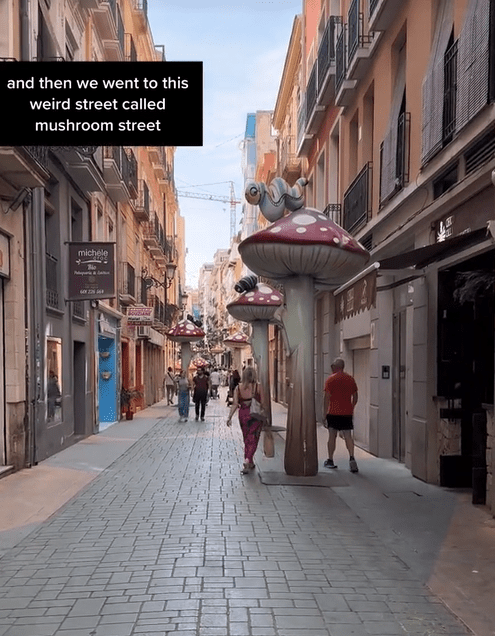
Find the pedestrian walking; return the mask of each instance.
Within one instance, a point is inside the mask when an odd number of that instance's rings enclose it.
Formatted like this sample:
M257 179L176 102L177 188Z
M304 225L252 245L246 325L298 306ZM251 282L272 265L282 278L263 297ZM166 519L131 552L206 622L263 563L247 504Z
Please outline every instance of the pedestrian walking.
M228 386L229 388L226 401L228 406L231 406L233 402L233 396L236 388L241 380L239 372L235 368L230 375L228 382Z
M220 384L220 375L217 369L215 369L211 372L210 376L211 390L211 398L213 399L217 399L218 397L218 391Z
M56 407L61 405L61 392L57 376L53 370L50 370L49 374L47 390L47 419L52 421L55 417Z
M188 421L190 400L190 393L192 389L192 384L190 380L187 376L187 372L182 369L179 373L177 383L178 408L179 416L179 422L184 422Z
M337 357L331 365L332 373L326 380L324 390L324 423L328 430L328 459L324 461L324 466L331 469L337 468L333 459L336 446L336 440L339 433L343 436L349 455L349 462L350 472L358 473L358 467L354 456L353 421L354 408L358 400L358 387L353 377L344 371L345 364L343 359Z
M241 381L236 387L233 393L233 401L227 421L227 426L231 427L233 414L238 410L238 416L244 442L244 462L240 473L245 474L254 468L255 465L253 459L257 449L263 425L262 422L252 417L250 411L252 400L255 396L258 401L262 402L261 393L261 388L256 379L255 369L249 366L243 370Z
M194 392L193 393L193 399L195 406L196 422L201 416L201 421L205 421L205 414L206 404L209 392L210 386L209 378L202 367L199 367L193 379Z
M167 372L164 379L164 383L166 391L167 402L168 406L173 404L173 398L176 392L176 381L173 372L172 367L168 367Z

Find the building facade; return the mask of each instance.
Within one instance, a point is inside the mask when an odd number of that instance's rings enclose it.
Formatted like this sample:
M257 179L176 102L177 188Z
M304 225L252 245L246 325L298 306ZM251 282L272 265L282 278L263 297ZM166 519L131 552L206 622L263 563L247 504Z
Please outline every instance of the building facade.
M0 376L1 426L0 472L35 464L84 437L97 432L121 418L121 387L140 390L135 409L161 399L161 377L176 352L163 335L176 313L181 288L184 284L184 226L180 219L173 181L174 148L154 147L0 147L0 199L4 213L0 221L1 281L0 310L2 314L0 340L5 363ZM27 2L19 1L1 6L0 54L4 61L164 61L163 48L155 46L146 15L146 4L131 2ZM69 243L92 243L110 244L115 255L114 288L112 297L96 301L70 300ZM132 306L151 309L146 329L128 320L128 308Z
M278 174L291 182L301 174L309 178L305 204L320 209L357 238L371 253L371 266L334 292L315 293L316 384L318 401L333 356L342 355L358 382L360 397L355 416L356 442L373 454L403 461L419 479L448 486L471 486L474 502L485 502L495 511L493 433L494 353L493 230L495 149L494 138L495 57L493 52L495 3L489 0L397 2L393 0L304 2L302 15L295 21L277 100L274 123L278 133ZM287 159L294 132L294 101L298 100L294 173L289 172Z

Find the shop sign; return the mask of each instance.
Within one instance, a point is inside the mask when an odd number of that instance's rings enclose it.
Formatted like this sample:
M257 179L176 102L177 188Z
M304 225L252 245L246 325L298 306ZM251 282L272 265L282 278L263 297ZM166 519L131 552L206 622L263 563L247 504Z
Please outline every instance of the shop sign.
M339 293L335 298L335 324L358 313L372 307L376 306L376 280L377 274L375 269L367 275L356 281L353 285Z
M493 210L492 195L490 189L488 189L477 196L470 199L462 205L452 210L446 215L437 221L433 227L435 234L435 243L439 243L451 238L477 230L486 227L487 222L493 219Z
M95 300L115 297L115 272L114 243L102 242L69 242L68 246L69 250L69 301L80 300Z
M127 323L129 326L134 325L144 326L145 325L152 325L154 320L154 307L129 307L127 310Z
M10 258L9 239L5 234L0 233L0 276L5 277L10 277Z

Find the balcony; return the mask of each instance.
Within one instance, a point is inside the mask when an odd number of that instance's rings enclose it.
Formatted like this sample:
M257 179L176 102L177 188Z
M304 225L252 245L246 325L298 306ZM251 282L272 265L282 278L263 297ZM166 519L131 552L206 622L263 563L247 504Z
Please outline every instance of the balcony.
M313 134L309 134L306 130L307 122L307 111L306 96L304 96L300 105L298 113L298 119L297 128L298 132L297 141L297 155L303 155L307 153L312 143L314 136Z
M385 138L380 147L380 204L382 205L390 198L403 188L409 183L410 147L410 125L411 117L410 113L403 112L398 118L396 127L391 130Z
M335 89L336 93L336 104L339 106L348 106L352 101L354 93L354 90L357 84L357 79L351 80L347 78L347 48L346 44L347 30L347 25L344 25L336 43L336 85Z
M104 178L109 195L114 202L122 202L128 199L128 192L123 181L122 170L122 160L121 156L122 150L120 146L105 146L103 154L103 172Z
M85 305L84 301L74 301L71 303L72 307L72 318L80 321L84 321L86 319L85 312Z
M164 258L162 243L163 239L163 230L155 213L153 213L150 220L145 224L143 241L144 245L149 251L154 258Z
M27 188L42 187L49 178L48 163L48 148L41 146L0 146L0 172L2 175L4 183L0 186L0 192L7 196L14 196L18 190L25 187Z
M347 80L362 79L366 72L374 49L375 38L372 32L365 33L364 26L364 15L359 10L360 4L360 0L353 0L348 13L348 37Z
M138 179L138 195L137 199L135 203L134 213L137 220L141 222L148 222L150 219L150 202L149 191L148 187L146 183L143 179Z
M133 152L131 149L122 148L122 174L124 183L127 187L130 199L137 199L138 195L138 172L137 161Z
M117 0L103 0L98 3L98 7L92 13L94 22L96 29L99 34L102 41L109 40L117 40L116 1Z
M294 135L290 135L282 139L280 150L279 165L279 170L282 177L285 180L289 183L294 183L301 175L301 160L298 158L296 150L296 139Z
M328 218L335 223L340 226L342 226L342 208L341 204L331 203L324 208L323 213Z
M152 306L154 308L153 321L153 328L159 332L163 333L167 331L166 324L166 316L165 305L159 297L155 295L150 298L149 302L149 306Z
M129 262L121 262L119 268L119 300L121 304L127 306L136 303L136 277L134 268Z
M339 34L342 29L342 20L341 16L330 16L319 46L317 59L318 67L318 103L328 105L333 100L335 89L336 59L336 42Z
M372 189L372 163L368 162L364 167L351 184L344 194L343 203L343 213L342 217L343 223L343 228L350 233L354 232L367 223L370 218L371 213Z
M138 32L141 32L147 29L148 25L148 4L147 0L133 0L133 19L135 22Z
M46 306L53 309L58 309L59 307L58 272L58 259L50 254L46 253L45 263L46 287Z
M332 103L335 89L336 57L336 37L341 28L341 16L330 16L321 39L317 57L312 68L306 88L305 99L305 113L300 112L300 122L298 119L298 126L304 126L304 131L300 135L314 135L319 129L325 117L326 107ZM312 138L306 140L301 136L300 140L305 149L309 144Z
M386 31L388 28L397 17L404 6L403 0L370 0L368 21L370 31Z
M79 152L77 147L66 147L65 151L58 157L62 156L69 174L82 190L86 192L104 191L105 187L103 172L103 156L102 147L98 147L93 155L89 156Z

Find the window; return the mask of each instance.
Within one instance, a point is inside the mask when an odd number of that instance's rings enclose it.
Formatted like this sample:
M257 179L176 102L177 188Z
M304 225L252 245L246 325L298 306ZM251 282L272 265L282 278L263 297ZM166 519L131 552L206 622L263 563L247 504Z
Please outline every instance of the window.
M433 182L433 196L435 200L446 192L457 183L458 179L458 168L457 164L452 167Z
M62 383L62 339L49 337L46 343L46 347L47 389L46 387L47 420L48 424L55 424L62 421L63 388Z

